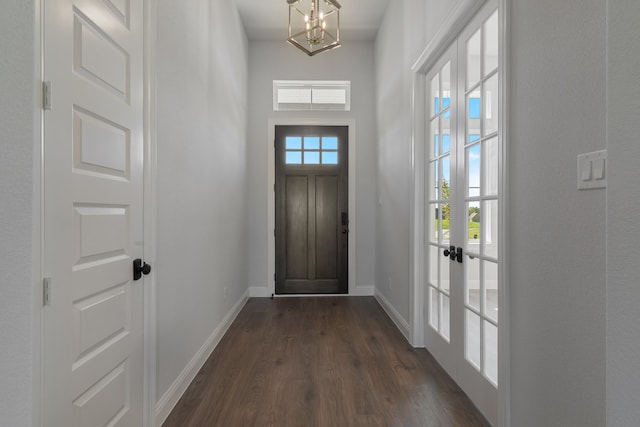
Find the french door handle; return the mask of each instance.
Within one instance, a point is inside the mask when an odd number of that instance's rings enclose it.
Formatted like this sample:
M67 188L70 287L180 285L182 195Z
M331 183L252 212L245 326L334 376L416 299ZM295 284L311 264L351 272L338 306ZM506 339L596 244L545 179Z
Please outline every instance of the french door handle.
M456 247L453 245L452 245L448 248L450 249L445 249L443 253L444 255L444 256L448 257L452 260L455 260L456 258Z
M457 249L454 245L450 245L449 249L445 249L443 253L445 257L449 257L451 261L456 261L460 263L462 263L463 257L463 250L461 247L457 247Z
M142 276L142 274L147 275L151 272L151 266L145 262L144 264L141 259L138 258L133 261L133 280L135 281L139 280Z

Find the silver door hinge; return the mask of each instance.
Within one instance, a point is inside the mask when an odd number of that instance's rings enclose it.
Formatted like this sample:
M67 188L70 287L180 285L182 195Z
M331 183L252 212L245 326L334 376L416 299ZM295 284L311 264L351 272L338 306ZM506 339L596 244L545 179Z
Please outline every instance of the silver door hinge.
M47 277L43 278L43 306L50 306L51 292L51 278Z
M51 110L51 82L49 81L44 81L43 83L42 96L43 110Z

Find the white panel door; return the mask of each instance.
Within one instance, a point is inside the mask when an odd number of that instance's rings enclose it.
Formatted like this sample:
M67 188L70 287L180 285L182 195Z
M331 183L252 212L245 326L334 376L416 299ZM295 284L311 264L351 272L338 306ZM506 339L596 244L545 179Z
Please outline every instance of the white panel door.
M502 201L500 183L500 161L501 145L499 129L500 105L499 98L499 12L495 1L489 1L460 34L458 38L426 74L427 103L426 180L425 250L426 258L426 302L427 310L425 340L428 349L490 421L495 425L498 417L498 354L499 234L500 229L499 206Z
M43 310L43 423L47 426L64 427L115 426L140 427L143 421L143 280L133 281L132 260L143 256L142 212L143 188L143 8L141 0L45 0L44 4L44 79L51 82L51 110L45 112L44 135L44 276L50 278L50 302Z

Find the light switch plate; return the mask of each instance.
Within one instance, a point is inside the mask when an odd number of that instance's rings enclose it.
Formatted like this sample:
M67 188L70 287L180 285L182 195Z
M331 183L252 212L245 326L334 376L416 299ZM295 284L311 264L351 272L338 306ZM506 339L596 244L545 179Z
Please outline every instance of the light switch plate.
M577 188L580 190L606 188L606 149L594 152L588 153L578 155L577 174Z

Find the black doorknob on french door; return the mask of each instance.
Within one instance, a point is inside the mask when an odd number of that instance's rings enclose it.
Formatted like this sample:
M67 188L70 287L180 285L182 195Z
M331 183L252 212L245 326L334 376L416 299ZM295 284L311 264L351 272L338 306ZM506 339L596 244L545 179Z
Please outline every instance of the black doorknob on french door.
M452 260L455 260L456 258L456 247L453 245L452 245L448 248L450 249L445 249L443 253L444 255L444 256L448 257Z
M151 266L145 262L144 264L141 259L138 258L133 261L133 279L134 281L139 280L142 276L142 274L147 275L151 272Z
M342 232L342 234L347 234L348 232L348 230L347 229L343 229Z

